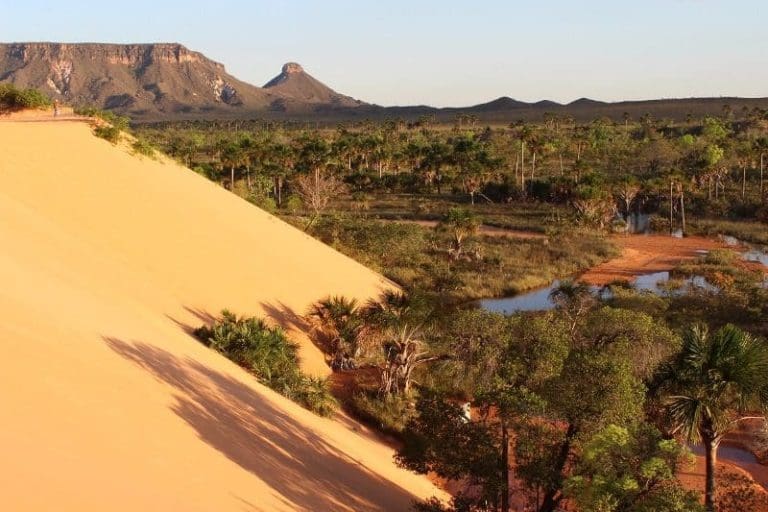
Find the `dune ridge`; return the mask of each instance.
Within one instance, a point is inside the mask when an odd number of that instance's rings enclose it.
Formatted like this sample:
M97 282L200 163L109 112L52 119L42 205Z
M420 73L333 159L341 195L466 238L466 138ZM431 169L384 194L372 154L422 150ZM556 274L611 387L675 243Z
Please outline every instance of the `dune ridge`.
M328 372L322 353L303 336L301 316L312 301L333 293L365 300L391 285L382 277L171 161L142 158L94 137L85 123L60 121L31 123L0 122L0 291L2 361L0 371L0 451L1 508L8 510L405 510L414 497L445 496L426 479L395 467L391 449L355 431L356 427L317 417L264 387L243 370L195 341L188 333L226 307L238 313L268 316L285 327L300 342L303 368L318 375Z

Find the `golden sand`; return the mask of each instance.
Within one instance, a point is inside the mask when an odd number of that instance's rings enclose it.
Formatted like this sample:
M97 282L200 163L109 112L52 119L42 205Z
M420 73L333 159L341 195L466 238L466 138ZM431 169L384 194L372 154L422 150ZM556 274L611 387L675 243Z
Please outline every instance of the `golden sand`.
M389 284L378 275L173 162L138 157L93 136L87 124L72 122L0 122L0 351L0 510L81 511L405 510L412 498L442 494L426 479L395 467L391 449L355 432L356 426L319 418L258 384L252 376L194 340L188 333L225 307L239 314L266 315L287 326L300 343L304 368L316 374L328 373L322 354L302 336L300 318L311 302L331 293L364 299L375 295Z

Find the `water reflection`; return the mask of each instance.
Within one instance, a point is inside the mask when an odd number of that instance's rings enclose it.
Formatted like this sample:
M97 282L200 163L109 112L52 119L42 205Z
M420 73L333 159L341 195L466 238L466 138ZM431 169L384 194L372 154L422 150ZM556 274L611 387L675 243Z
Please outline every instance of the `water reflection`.
M650 220L651 216L649 214L637 213L631 213L625 220L628 233L633 234L645 234L650 232Z
M551 285L507 298L483 299L478 301L479 306L488 311L506 314L529 311L541 311L553 309L556 305L550 300L550 295L553 290L560 286L561 282L557 279ZM691 288L697 288L712 292L718 291L717 287L710 283L703 276L694 276L670 283L670 271L662 271L639 275L633 283L634 289L661 295L681 295L685 293ZM747 261L759 262L768 267L768 251L751 248L745 252L741 253L742 258ZM592 291L602 299L610 299L610 289L592 286ZM722 236L723 241L729 246L745 246L740 240L729 236ZM708 250L699 250L700 255L706 255ZM764 283L768 287L768 276ZM630 220L636 215L632 214Z
M555 280L553 284L547 287L534 290L511 297L495 299L483 299L479 301L480 307L488 311L507 315L523 311L540 311L553 309L555 305L550 298L550 293L560 285L560 281Z
M549 286L537 289L511 297L494 299L483 299L478 302L479 306L487 311L509 315L517 312L536 311L543 311L554 309L555 305L550 298L551 293L560 285L561 281L555 281ZM670 281L670 271L661 271L638 276L633 284L634 289L660 295L681 295L685 293L691 288L696 288L714 292L719 289L707 281L704 277L695 276L679 280L674 287L666 286ZM591 290L602 299L611 299L610 290L604 287L592 286Z

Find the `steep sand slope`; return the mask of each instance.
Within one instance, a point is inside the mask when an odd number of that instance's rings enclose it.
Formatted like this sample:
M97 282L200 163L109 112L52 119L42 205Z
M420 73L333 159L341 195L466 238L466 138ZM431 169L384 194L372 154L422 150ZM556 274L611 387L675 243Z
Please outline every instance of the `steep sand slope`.
M394 467L391 450L335 422L317 417L259 385L251 376L193 340L186 332L226 306L240 313L267 314L288 323L310 303L328 292L368 298L386 284L379 276L179 166L139 158L92 136L87 124L66 122L0 123L0 346L3 352L0 361L0 510L403 510L413 497L440 494L427 480ZM301 354L315 371L323 369L321 354L307 345Z

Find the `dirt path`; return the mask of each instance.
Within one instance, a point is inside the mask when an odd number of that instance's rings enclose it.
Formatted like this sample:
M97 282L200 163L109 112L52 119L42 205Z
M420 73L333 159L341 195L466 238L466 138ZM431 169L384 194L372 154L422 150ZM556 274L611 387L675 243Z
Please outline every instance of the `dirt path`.
M18 123L35 122L58 122L67 121L90 122L94 119L84 116L76 115L71 107L61 107L59 115L55 116L52 109L42 110L27 110L6 114L0 115L0 122L14 122Z
M621 247L622 251L619 257L592 268L581 276L581 280L589 284L600 286L607 284L615 280L625 280L632 281L640 275L671 270L683 261L695 259L707 251L715 249L728 247L724 242L709 238L699 237L674 238L666 235L622 235L612 237L612 241Z
M485 225L481 225L478 231L482 235L498 237L504 237L524 239L546 239L545 235L540 233L529 231L515 230ZM438 226L439 222L430 220L410 220L380 219L380 222L387 223L393 223L410 224L433 228Z
M755 468L751 467L746 468L736 461L732 460L727 446L722 446L718 451L718 462L716 471L717 479L718 509L722 512L740 512L744 511L757 512L768 512L768 493L765 488L764 479L766 475L765 467ZM703 494L705 486L705 460L703 455L695 455L693 462L685 467L678 473L678 477L685 488L699 492ZM752 473L753 468L758 470L758 474Z

